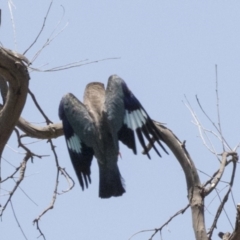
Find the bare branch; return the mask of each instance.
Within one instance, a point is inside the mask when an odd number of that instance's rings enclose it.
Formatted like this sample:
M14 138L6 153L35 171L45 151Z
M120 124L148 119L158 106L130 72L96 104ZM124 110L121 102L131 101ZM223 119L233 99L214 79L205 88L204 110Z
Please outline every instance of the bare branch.
M192 219L193 227L196 239L197 240L208 240L205 226L204 211L204 202L203 189L198 175L197 170L190 156L185 147L185 142L182 143L170 130L158 123L154 122L163 137L163 140L171 150L179 162L185 174L188 192L188 198L192 213Z
M189 204L184 208L182 209L177 212L171 217L159 228L155 229L155 231L150 238L150 240L154 239L152 238L158 233L156 232L161 232L163 228L169 224L175 217L181 214L184 214L186 210L190 207L190 204Z
M18 220L16 214L11 200L10 199L10 204L12 209L15 220L17 223L17 224L21 231L25 239L27 240L27 238Z
M24 51L23 55L25 55L37 41L41 34L45 26L46 21L52 5L53 1L51 1L46 14L44 18L43 24L37 36L33 42L34 43L30 44L30 46Z
M226 164L227 160L227 156L231 155L230 154L226 152L225 151L222 155L222 159L221 164L219 169L214 175L212 179L205 184L210 184L209 188L205 189L204 192L205 196L207 196L209 194L215 189L219 182L223 174ZM235 152L234 154L236 154Z
M8 179L12 179L17 172L18 172L22 165L22 163L20 163L20 166L16 168L14 172L10 175L8 176L4 179L0 181L0 183L2 183L8 180Z
M32 160L34 158L32 157L37 157L41 159L42 157L46 157L48 155L40 155L33 153L30 149L25 146L26 145L22 143L19 131L16 129L14 129L17 135L18 141L18 143L19 147L23 148L31 157Z
M106 58L98 60L92 61L85 63L81 63L84 61L79 61L64 65L43 70L37 68L29 67L32 71L33 70L39 72L52 72L65 70L77 67L81 67L82 66L91 64L100 62L110 60L116 60L121 58L119 57L113 57L111 58ZM83 60L86 61L88 60Z
M49 144L50 142L51 149L54 155L56 166L57 170L56 177L55 185L53 193L52 200L49 206L44 210L43 211L38 217L33 220L33 224L36 224L37 228L38 232L39 230L40 236L42 236L45 240L45 237L39 226L39 221L43 215L49 211L49 210L53 209L57 196L58 190L59 179L60 167L59 165L57 153L56 154L55 147L51 139L49 139Z
M34 125L25 120L24 118L20 117L16 125L21 130L26 134L20 137L30 137L40 139L49 139L56 138L63 135L62 122L50 124L45 126L40 126ZM0 103L0 111L3 107Z
M41 237L43 237L44 240L46 240L45 236L42 231L40 227L39 226L39 221L34 221L33 224L36 224L37 230L39 231L40 235L38 238Z
M220 130L216 125L207 114L201 105L201 104L197 96L197 95L195 96L198 104L200 108L204 114L214 127L220 135L222 139L222 142L226 144L227 145L230 150L231 148L228 144L224 137L223 137L221 132Z
M231 225L232 229L234 229L233 224L232 224L227 212L225 209L226 208L223 208L223 212L224 212L229 223ZM218 189L215 189L215 190L220 201L221 203L222 200L219 193ZM229 192L232 193L232 190ZM227 186L226 187L227 189Z
M10 55L18 59L19 60L20 60L28 65L30 65L30 63L28 59L23 55L15 51L10 50L12 49L3 48L4 52L5 51Z
M0 157L2 156L2 152L20 116L22 110L25 104L27 95L29 78L28 72L26 66L23 64L21 59L8 53L4 48L0 47L0 74L4 79L8 81L9 85L7 97L6 102L0 112L0 127L1 131L0 140Z
M12 25L13 31L14 40L15 48L17 48L17 45L16 32L15 24L13 14L12 7L16 8L15 7L12 1L13 0L8 0L8 5L11 18Z
M28 122L24 119L20 117L18 123L17 122L17 127L21 129L26 135L27 136L34 138L43 139L49 139L56 138L63 135L62 123L57 123L51 124L44 126L43 127L34 125Z
M209 239L211 239L211 237L215 228L217 227L217 222L223 209L225 204L228 200L228 197L232 189L232 188L234 181L236 169L237 159L238 161L238 156L236 154L232 155L234 161L232 161L233 165L233 168L231 178L229 185L229 188L222 201L218 208L212 225L208 233Z
M151 232L156 230L154 229L149 229L147 230L142 230L133 234L128 240L130 240L137 235L141 233L147 232Z
M230 238L228 239L231 240L239 240L240 238L240 204L238 204L237 207L237 214L236 218L235 229Z
M53 122L49 120L49 119L44 112L38 103L35 96L31 91L29 88L28 92L30 95L34 103L39 111L45 119L46 123L49 124Z
M220 135L222 139L221 144L222 142L223 151L225 151L224 141L225 141L223 137L221 125L220 114L219 101L218 86L218 74L217 65L215 65L216 79L216 100L217 110L218 124Z
M187 107L191 114L194 120L193 124L195 124L197 126L199 133L201 139L205 147L212 153L216 155L217 154L215 149L206 132L210 132L210 131L206 130L201 123L193 109L191 105L186 96L185 97L187 103L188 104L184 103L186 107ZM219 136L211 131L211 133L216 137L219 138ZM205 137L207 138L208 142L208 143L206 142ZM210 143L210 147L209 145Z
M67 190L62 190L62 193L57 193L60 195L69 191L74 187L75 183L71 176L69 175L65 169L60 167L59 169L62 174L66 179L68 183L69 187Z
M38 206L38 204L25 192L19 185L18 189L19 187L19 191L20 189L24 195L36 206ZM25 179L27 177L25 174Z
M46 41L45 43L40 50L36 51L38 52L36 53L31 61L32 64L35 60L36 60L43 50L45 48L49 45L50 45L50 43L62 33L68 25L68 21L63 28L52 37L52 36L56 31L62 20L63 16L62 16L61 20L57 23L57 25L53 31L50 36ZM64 13L63 14L64 16Z
M27 153L23 160L21 164L21 166L19 174L19 179L17 180L15 185L12 190L9 194L9 197L2 208L0 214L0 216L2 216L4 211L6 208L9 202L10 202L13 195L23 180L24 179L24 175L26 170L27 161L30 159L31 155L28 153Z
M132 235L129 239L130 240L135 236L141 233L146 232L154 231L154 232L150 238L149 240L152 240L155 235L159 232L161 232L163 228L169 224L175 217L181 214L184 214L186 210L190 207L189 203L187 206L177 212L166 221L161 227L154 229L142 230Z

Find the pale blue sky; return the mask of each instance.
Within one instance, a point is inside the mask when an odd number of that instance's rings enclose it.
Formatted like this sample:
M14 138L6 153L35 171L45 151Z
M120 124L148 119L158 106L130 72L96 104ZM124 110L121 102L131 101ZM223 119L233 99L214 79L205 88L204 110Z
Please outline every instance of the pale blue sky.
M100 81L106 83L110 74L117 74L122 77L153 119L163 122L182 140L186 140L186 146L197 167L210 175L217 169L219 164L215 157L204 147L196 127L191 123L192 117L183 103L185 94L206 128L214 129L201 113L195 100L196 93L205 109L217 123L215 88L215 64L218 64L220 107L223 133L232 149L240 142L240 103L239 99L240 79L240 1L156 1L76 1L58 0L53 3L45 28L38 42L26 55L30 60L47 40L63 14L63 5L65 14L57 32L68 22L67 28L45 49L34 63L33 68L50 68L85 59L92 61L105 58L119 57L119 60L110 60L64 71L50 73L32 72L30 86L51 121L58 122L58 105L62 95L70 91L82 100L85 85L92 81ZM70 240L82 239L125 240L140 230L157 228L176 212L187 205L187 194L184 174L172 153L168 157L164 152L161 159L152 151L152 161L140 154L142 150L138 144L138 156L133 155L129 149L121 145L122 159L119 159L119 167L126 184L126 194L118 198L102 199L98 198L98 169L95 159L92 165L92 183L87 191L82 192L71 164L63 136L54 141L57 149L60 165L68 171L76 182L74 189L66 194L58 196L54 209L43 216L40 225L47 239ZM21 187L38 206L34 205L19 189L13 198L16 214L28 239L37 239L39 234L32 222L50 203L55 183L56 172L54 159L46 140L30 145L37 154L51 154L43 159L34 159L34 163L28 163L26 178ZM1 0L2 22L0 29L0 42L4 47L15 49L21 53L32 43L40 29L50 1L12 0L17 9L13 9L16 31L17 47L15 47L13 31L7 1ZM162 231L163 240L188 239L194 239L192 228L190 210L183 215L176 218ZM1 239L24 239L9 207L5 212L0 225ZM29 121L43 123L43 118L38 114L29 98L22 115ZM219 202L215 192L207 200L206 205L211 204L206 211L206 223L209 228ZM2 156L17 167L22 156L7 148ZM220 231L233 231L224 214L223 214L213 238L217 238L216 234ZM233 202L230 198L226 210L234 226L235 211ZM148 232L135 236L132 240L142 240L149 239L152 233ZM234 198L237 204L240 199L239 185L235 184L237 191L233 189ZM4 175L13 170L7 163L3 161ZM61 178L59 191L68 188L65 179ZM222 151L220 141L212 140L218 153ZM8 144L18 151L14 137ZM11 190L10 185L5 185L0 194L6 194L4 189ZM229 171L227 171L222 180L229 181ZM202 183L209 178L200 173ZM240 173L237 169L236 183L240 181ZM0 204L4 203L5 197L1 197ZM228 184L224 183L218 189L224 188ZM160 239L159 234L153 239Z

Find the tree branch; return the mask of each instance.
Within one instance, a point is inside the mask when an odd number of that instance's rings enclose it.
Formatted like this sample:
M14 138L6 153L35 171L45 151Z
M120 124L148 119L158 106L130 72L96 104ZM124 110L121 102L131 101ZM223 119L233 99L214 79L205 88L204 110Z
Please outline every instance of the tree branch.
M25 104L26 99L28 90L29 77L28 73L27 68L22 61L21 58L18 58L17 55L10 54L9 51L1 47L0 48L0 74L9 84L8 92L7 95L6 102L4 106L0 112L0 127L1 131L0 140L0 156L1 156L4 148L18 120Z
M212 176L214 177L210 179L205 185L209 184L210 182L210 186L204 190L204 195L206 196L212 192L216 187L220 180L223 174L227 161L227 156L230 154L226 152L225 151L222 155L222 159L219 170Z
M193 227L196 239L197 240L208 240L205 226L204 213L204 200L203 189L198 175L197 170L190 156L185 147L185 140L183 143L172 133L173 132L158 122L154 122L163 137L163 140L171 150L179 162L185 174L186 182L187 182L188 196L189 203L191 207L192 215L192 219Z
M23 160L21 164L19 175L19 176L18 180L17 180L15 185L11 192L10 191L9 196L7 200L2 208L0 213L0 217L2 216L4 211L11 200L13 195L14 195L15 192L18 188L22 181L23 181L26 169L27 163L31 156L29 153L27 153Z
M236 168L238 157L236 153L235 154L231 154L233 159L234 159L233 164L233 168L231 178L229 185L229 188L222 201L218 208L216 213L215 216L213 223L208 233L209 237L210 240L211 238L211 237L213 233L214 229L216 229L217 225L217 222L220 216L222 211L224 208L225 203L228 201L228 197L230 193L232 190L233 185L235 176Z
M2 97L3 104L5 103L8 90L7 82L6 81L3 77L3 76L0 75L0 90Z
M37 126L30 123L24 119L25 118L20 117L18 123L17 122L17 127L23 131L26 135L27 136L34 138L43 139L49 139L56 138L63 135L62 123L55 123L44 126Z
M231 240L236 240L240 239L240 204L238 204L237 207L237 214L236 218L235 229L230 238L228 239Z
M56 138L63 135L62 123L61 122L57 123L55 123L43 126L39 126L32 124L26 120L24 118L20 117L16 125L17 127L25 133L25 135L20 136L23 137L30 137L40 139L49 139ZM0 103L0 112L3 107Z

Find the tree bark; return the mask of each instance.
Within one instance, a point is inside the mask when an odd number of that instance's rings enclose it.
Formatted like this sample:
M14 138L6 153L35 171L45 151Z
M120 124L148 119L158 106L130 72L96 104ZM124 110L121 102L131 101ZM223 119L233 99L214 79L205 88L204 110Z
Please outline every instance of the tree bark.
M19 118L26 101L28 89L29 80L29 76L28 72L27 67L18 56L13 54L8 50L0 47L0 74L2 78L8 82L8 90L5 103L3 107L0 112L0 127L1 131L0 138L0 158L4 148Z
M177 159L181 166L185 174L186 181L187 185L188 195L188 199L191 207L192 217L193 228L195 235L195 240L208 240L208 238L205 226L204 209L204 197L203 190L195 165L185 147L185 141L182 143L169 129L157 122L155 122L156 125L161 132L165 142Z

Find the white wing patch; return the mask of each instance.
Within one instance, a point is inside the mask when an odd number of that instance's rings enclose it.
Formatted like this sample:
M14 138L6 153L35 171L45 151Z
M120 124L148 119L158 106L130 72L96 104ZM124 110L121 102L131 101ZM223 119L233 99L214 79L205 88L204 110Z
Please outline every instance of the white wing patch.
M74 134L71 138L70 137L67 141L68 148L73 151L77 153L81 153L81 142L79 137L74 133Z
M135 110L131 112L130 112L127 110L125 111L124 124L126 124L128 128L132 129L134 131L138 128L140 128L145 124L147 120L147 116L145 112L141 109L137 109L139 110Z

